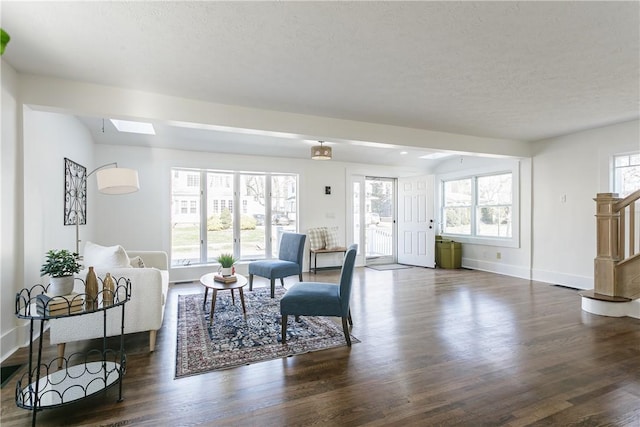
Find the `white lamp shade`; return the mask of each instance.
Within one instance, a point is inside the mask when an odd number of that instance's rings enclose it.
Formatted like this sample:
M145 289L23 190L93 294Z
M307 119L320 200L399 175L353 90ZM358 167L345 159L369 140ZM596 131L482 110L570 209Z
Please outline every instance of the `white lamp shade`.
M96 177L98 189L101 193L114 195L121 194L126 194L135 192L139 190L139 183L137 171L132 169L114 167L98 170L96 173Z

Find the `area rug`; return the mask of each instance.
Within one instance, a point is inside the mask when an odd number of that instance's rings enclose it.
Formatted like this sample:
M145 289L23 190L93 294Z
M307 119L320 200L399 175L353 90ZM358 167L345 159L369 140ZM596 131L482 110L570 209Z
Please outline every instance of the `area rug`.
M232 304L231 295L228 291L219 292L217 297L213 325L209 328L209 316L211 292L204 311L203 302L204 293L189 295L179 295L175 378L184 377L217 370L341 346L347 346L341 326L330 318L301 316L299 322L295 322L293 316L289 316L286 345L279 342L281 329L279 309L279 302L285 290L277 287L275 298L270 298L268 288L254 288L253 291L244 290L247 313L246 322L243 316L240 299L237 291L235 297L235 305ZM352 343L361 342L352 336Z
M413 266L408 265L394 264L381 264L379 265L368 265L365 267L370 268L379 271L391 270L404 269L412 268Z

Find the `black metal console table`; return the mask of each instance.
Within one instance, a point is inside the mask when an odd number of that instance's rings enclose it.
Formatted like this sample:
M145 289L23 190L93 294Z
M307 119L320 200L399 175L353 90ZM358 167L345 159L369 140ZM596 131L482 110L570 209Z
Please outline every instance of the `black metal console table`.
M125 303L129 301L131 292L131 284L129 279L123 277L115 279L116 286L114 291L102 289L94 301L88 294L76 294L73 298L57 297L50 299L43 297L48 287L38 285L23 289L16 294L15 314L19 318L28 319L30 323L30 336L28 370L17 382L15 396L17 406L33 411L32 426L36 425L36 415L39 410L66 405L96 394L114 385L119 384L118 402L122 400L122 382L126 367L126 356L124 352L124 327ZM75 353L66 358L62 356L63 368L57 369L60 356L47 363L42 362L42 352L44 323L53 319L67 317L77 317L79 322L81 316L96 312L103 312L103 332L102 349L94 349L81 353ZM110 309L122 306L121 317L120 347L118 351L107 348L107 313ZM34 325L36 321L40 321L36 360L34 365ZM49 310L55 305L56 309Z

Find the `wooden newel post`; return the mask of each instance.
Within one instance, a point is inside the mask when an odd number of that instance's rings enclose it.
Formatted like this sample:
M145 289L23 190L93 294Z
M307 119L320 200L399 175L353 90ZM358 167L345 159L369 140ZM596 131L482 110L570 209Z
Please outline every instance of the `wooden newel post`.
M616 264L620 261L619 246L619 239L620 213L614 211L614 206L620 199L617 193L598 193L595 199L596 203L597 255L594 261L594 289L595 293L611 296L615 296L615 286L616 282L615 271Z

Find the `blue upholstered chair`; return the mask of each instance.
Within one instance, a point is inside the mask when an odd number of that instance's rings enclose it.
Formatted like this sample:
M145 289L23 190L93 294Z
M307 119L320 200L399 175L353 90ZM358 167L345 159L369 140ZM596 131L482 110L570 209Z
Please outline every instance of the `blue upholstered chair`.
M284 285L283 278L297 274L302 282L302 269L303 257L306 235L293 233L283 233L280 243L279 256L277 260L264 260L252 262L248 266L249 278L249 290L252 290L254 274L256 275L270 279L271 293L271 298L274 298L275 288L275 279L279 278L283 287Z
M303 282L293 285L280 300L280 310L282 317L282 343L286 343L286 335L288 315L295 315L297 320L299 315L314 316L328 316L341 317L344 335L348 345L351 346L351 341L347 323L353 324L350 312L350 298L357 245L353 244L348 248L344 258L339 284L312 282Z

